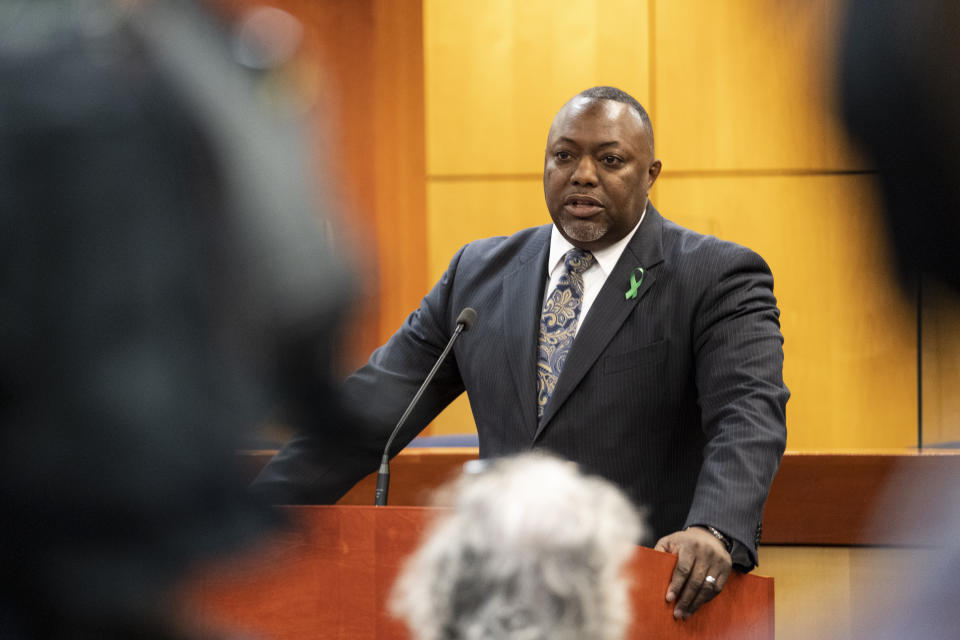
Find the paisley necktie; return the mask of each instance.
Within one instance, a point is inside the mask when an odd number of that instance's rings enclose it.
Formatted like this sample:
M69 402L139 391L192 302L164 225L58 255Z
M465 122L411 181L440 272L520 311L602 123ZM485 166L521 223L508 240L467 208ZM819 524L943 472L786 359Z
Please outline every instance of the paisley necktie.
M537 414L540 419L553 392L569 351L572 345L577 328L582 304L584 287L582 274L593 264L594 256L588 251L575 248L567 252L564 257L566 271L559 280L557 285L543 305L540 324L537 369L538 381Z

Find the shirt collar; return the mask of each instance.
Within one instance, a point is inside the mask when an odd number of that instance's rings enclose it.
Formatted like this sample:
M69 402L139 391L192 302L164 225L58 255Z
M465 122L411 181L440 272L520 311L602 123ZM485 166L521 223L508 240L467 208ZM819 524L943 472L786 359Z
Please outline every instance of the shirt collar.
M646 216L646 206L640 219L632 230L623 238L612 245L600 250L593 252L596 263L601 269L605 277L609 276L622 254ZM552 276L554 272L563 262L564 255L570 250L575 248L559 231L554 224L551 233L551 241L548 262L548 276Z

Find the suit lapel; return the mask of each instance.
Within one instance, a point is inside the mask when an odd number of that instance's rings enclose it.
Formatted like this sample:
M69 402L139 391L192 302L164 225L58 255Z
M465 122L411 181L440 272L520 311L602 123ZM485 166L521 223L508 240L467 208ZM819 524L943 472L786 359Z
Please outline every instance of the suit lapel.
M663 219L652 205L648 205L646 217L626 248L601 289L576 337L556 386L537 428L534 439L538 437L598 358L631 313L655 283L658 269L653 268L662 261L662 229ZM628 300L625 295L630 287L630 277L636 267L644 267L644 276L636 297Z
M515 388L519 396L520 414L528 437L532 437L536 430L537 423L536 410L536 360L540 310L546 279L546 267L550 243L550 226L544 226L534 237L520 256L518 268L506 275L502 286L503 331L506 349Z

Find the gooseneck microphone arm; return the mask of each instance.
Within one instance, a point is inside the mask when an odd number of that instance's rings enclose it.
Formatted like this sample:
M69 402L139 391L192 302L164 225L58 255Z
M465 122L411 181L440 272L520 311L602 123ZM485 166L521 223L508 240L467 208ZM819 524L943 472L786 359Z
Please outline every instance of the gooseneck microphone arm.
M450 351L460 334L468 330L476 319L477 313L473 308L467 307L462 310L457 318L455 330L443 351L395 426L385 446L378 474L375 497L375 506L383 506L387 505L390 478L389 461L389 451L394 439L397 435Z

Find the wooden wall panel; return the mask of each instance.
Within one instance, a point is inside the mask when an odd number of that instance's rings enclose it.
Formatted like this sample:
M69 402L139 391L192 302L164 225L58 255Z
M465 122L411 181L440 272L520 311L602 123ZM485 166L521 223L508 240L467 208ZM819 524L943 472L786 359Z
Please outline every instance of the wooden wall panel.
M425 0L424 7L428 281L435 281L459 246L468 241L548 221L539 189L543 144L550 119L564 99L583 87L608 82L633 92L651 111L664 172L652 196L664 214L687 226L749 245L768 259L774 270L786 337L786 379L794 394L787 411L791 448L909 447L917 443L917 372L916 309L892 285L882 233L874 218L878 203L862 173L870 170L852 149L833 116L832 62L842 0L822 0L800 3L771 3L760 0L726 0L714 3L685 0L604 3L500 0L482 5L460 1ZM934 380L956 360L926 354L925 410L930 419L953 415L949 380L944 385ZM473 429L465 400L435 423L434 432L459 432ZM948 316L940 322L927 313L928 334L939 336L928 352L952 343ZM954 439L930 428L930 438Z
M543 151L549 124L563 102L582 89L599 84L615 84L643 101L648 98L648 3L635 0L575 0L559 3L554 0L500 0L480 3L442 0L424 1L428 173L432 175L540 174L543 163Z
M431 284L439 280L456 251L471 240L499 235L508 235L522 228L549 223L550 217L543 200L542 181L538 176L528 178L506 179L437 179L429 181L427 189L427 224L429 243L428 273ZM467 396L463 395L431 423L428 432L436 435L475 432L475 427Z
M759 551L759 565L756 570L758 574L775 578L775 637L779 640L806 640L810 638L849 638L851 626L850 595L851 549L841 547L776 547L762 546ZM828 628L830 633L822 634Z
M437 416L424 433L424 435L464 434L477 432L467 394L463 393L441 413Z
M360 150L374 158L374 204L378 253L378 344L385 342L419 303L431 283L427 269L426 170L422 8L420 0L373 0L373 37L375 64L373 70L375 117L372 138L368 134L356 143Z
M954 488L960 473L960 452L949 450L852 450L845 452L801 452L787 449L774 481L764 511L763 544L843 545L899 545L934 547L955 536L949 524L952 507L960 493Z
M766 0L728 0L713 2L694 0L657 0L655 7L655 49L654 124L658 140L658 150L666 166L681 170L835 170L861 167L830 111L833 97L831 81L834 39L842 2L831 0L813 0L806 2L770 2Z
M671 177L667 168L658 183L655 203L664 215L685 226L751 247L765 258L773 271L785 342L785 379L793 394L788 406L788 448L796 449L879 447L903 447L916 445L916 310L901 296L889 263L876 212L877 203L869 178L862 176L789 176Z
M955 485L960 471L960 452L953 450L920 450L915 449L861 450L817 452L786 451L765 506L762 541L764 545L941 547L954 539L956 514L952 509L960 492ZM478 457L479 447L407 447L392 460L395 491L391 493L391 505L424 506L434 504L435 491L461 471L465 461ZM372 471L340 500L338 504L370 504L377 480L376 471ZM252 480L276 451L253 450L239 453L239 457Z
M922 445L926 447L952 443L955 447L960 441L960 366L960 296L927 280L923 285L922 328L922 365L921 388L922 410Z
M863 628L897 612L901 603L910 596L919 582L917 568L936 557L939 551L920 548L869 548L770 546L763 545L760 550L760 564L756 571L760 575L773 577L775 581L775 637L779 640L807 640L811 638L830 638L873 637L857 635Z
M429 277L433 283L443 274L455 252L471 240L500 235L508 235L527 227L550 223L551 220L544 201L542 180L538 177L510 179L431 180L427 189L428 214L427 229L429 240Z

